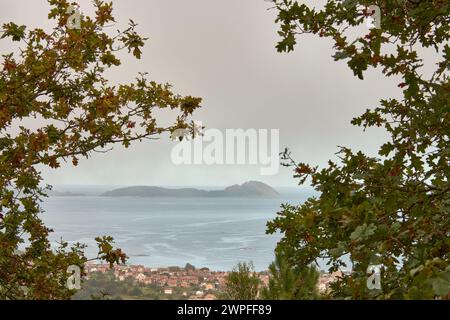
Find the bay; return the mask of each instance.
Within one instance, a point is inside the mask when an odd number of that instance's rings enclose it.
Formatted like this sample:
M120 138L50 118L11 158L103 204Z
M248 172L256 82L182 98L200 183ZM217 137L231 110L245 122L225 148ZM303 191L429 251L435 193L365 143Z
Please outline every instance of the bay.
M276 217L276 213L280 208L281 203L302 203L307 196L302 196L296 195L283 195L279 198L273 199L247 198L151 198L84 196L50 197L43 202L43 221L54 230L50 237L54 246L61 238L70 243L80 242L88 245L86 252L88 257L95 257L97 250L94 239L96 236L110 235L114 237L116 245L124 250L129 257L129 264L141 264L149 267L182 266L189 262L197 267L207 267L213 270L229 270L240 261L252 261L257 270L265 270L273 260L275 246L281 235L266 235L266 223Z

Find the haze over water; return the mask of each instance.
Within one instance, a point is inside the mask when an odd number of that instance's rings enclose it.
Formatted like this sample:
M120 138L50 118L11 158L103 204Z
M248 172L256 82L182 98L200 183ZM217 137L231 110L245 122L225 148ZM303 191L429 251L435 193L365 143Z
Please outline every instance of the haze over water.
M265 270L273 260L275 246L281 235L266 235L266 222L276 217L282 203L298 204L304 201L308 195L292 195L283 194L280 198L272 199L248 198L155 198L82 196L52 197L46 199L43 205L46 212L43 216L45 223L55 231L51 235L52 241L58 241L62 238L71 243L80 242L88 245L87 254L89 258L95 257L97 253L94 238L98 236L110 235L115 238L116 245L124 250L129 257L128 264L142 264L149 267L176 266L183 266L188 262L198 267L207 267L214 270L229 270L240 261L253 261L257 270Z

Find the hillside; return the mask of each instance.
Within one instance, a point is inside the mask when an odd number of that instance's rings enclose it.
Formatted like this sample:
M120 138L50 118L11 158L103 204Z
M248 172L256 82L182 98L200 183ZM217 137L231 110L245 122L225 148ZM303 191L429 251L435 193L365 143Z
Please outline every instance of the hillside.
M173 189L151 186L135 186L117 189L106 192L101 196L110 197L268 197L270 198L279 196L279 193L274 189L268 185L257 181L250 181L240 185L235 185L228 187L223 190L213 191L209 191L192 188L187 188Z

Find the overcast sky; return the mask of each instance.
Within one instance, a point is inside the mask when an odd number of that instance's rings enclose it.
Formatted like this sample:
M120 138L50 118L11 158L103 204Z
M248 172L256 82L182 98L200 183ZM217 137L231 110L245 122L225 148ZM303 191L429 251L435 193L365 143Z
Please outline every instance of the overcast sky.
M288 146L299 161L322 165L335 155L338 145L345 145L374 154L377 148L385 139L382 129L374 129L362 134L362 129L350 125L351 119L370 107L376 107L381 98L399 96L399 90L394 79L385 79L378 70L368 72L364 81L357 80L344 62L334 62L332 58L332 43L321 38L306 36L293 54L277 54L275 47L278 37L276 33L278 26L274 23L275 13L264 0L115 0L114 11L118 27L123 27L130 18L139 24L139 32L149 38L141 60L123 59L123 64L109 75L113 82L130 82L140 71L147 71L155 81L173 83L175 92L203 97L203 108L194 116L209 128L233 128L280 129L280 147ZM109 154L95 154L90 160L82 160L77 168L69 164L58 170L43 169L43 175L47 183L58 185L64 184L121 185L189 185L222 186L252 180L260 180L275 186L296 186L290 169L280 168L279 174L272 176L260 176L260 166L223 166L189 165L175 166L171 161L170 152L175 143L165 139L134 144L127 151L118 146ZM49 7L45 0L0 0L1 23L13 21L35 27L50 27L51 23L46 19ZM91 2L78 0L82 11L88 14L92 12ZM3 54L10 50L9 43L0 40L0 49Z

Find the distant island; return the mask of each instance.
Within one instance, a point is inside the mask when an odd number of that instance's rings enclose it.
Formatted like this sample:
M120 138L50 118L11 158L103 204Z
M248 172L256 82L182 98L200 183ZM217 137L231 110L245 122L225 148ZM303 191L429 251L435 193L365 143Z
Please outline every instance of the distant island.
M106 192L100 195L106 197L254 197L271 198L278 197L280 194L274 189L268 185L258 181L250 181L240 185L235 185L225 188L224 190L210 191L192 188L187 188L173 189L151 186L135 186L117 189Z

